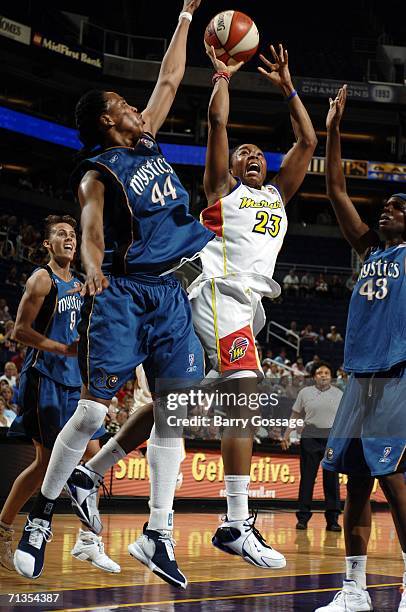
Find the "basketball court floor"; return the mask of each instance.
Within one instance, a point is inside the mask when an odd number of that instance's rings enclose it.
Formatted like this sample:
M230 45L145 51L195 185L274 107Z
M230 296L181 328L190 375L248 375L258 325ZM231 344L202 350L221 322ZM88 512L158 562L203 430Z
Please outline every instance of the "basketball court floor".
M225 554L211 546L211 538L221 517L217 513L177 513L174 536L177 542L176 553L178 563L189 580L188 588L184 591L169 586L129 556L126 546L140 535L146 515L114 514L104 516L104 541L108 554L122 566L121 574L108 574L73 558L69 553L75 542L78 522L72 515L56 515L53 526L54 538L48 546L44 573L38 580L31 582L4 569L0 569L1 597L1 610L33 610L33 605L40 610L58 610L67 612L144 610L150 612L249 611L309 612L331 600L335 592L343 582L344 535L325 531L324 516L316 512L305 532L295 530L296 517L291 511L258 514L257 526L268 542L287 556L287 567L282 570L263 570L247 564L240 558ZM404 569L400 551L389 512L374 513L370 547L367 579L375 612L389 612L397 610L400 597L401 577ZM19 596L17 603L8 603L11 593L60 593L56 603L25 604ZM19 516L16 532L23 527L24 516Z

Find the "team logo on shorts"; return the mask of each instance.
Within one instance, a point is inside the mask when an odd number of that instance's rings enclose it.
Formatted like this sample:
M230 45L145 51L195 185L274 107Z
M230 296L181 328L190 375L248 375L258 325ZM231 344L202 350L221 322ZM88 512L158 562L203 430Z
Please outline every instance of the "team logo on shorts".
M390 459L388 458L392 450L392 447L385 447L383 453L382 457L379 460L380 463L386 463L390 461Z
M244 337L237 337L233 342L229 350L230 358L230 364L244 357L248 348L249 344L249 340Z
M119 158L118 154L114 154L110 159L110 163L115 163L118 159Z
M332 448L328 448L325 455L327 460L330 461L333 459L334 454L334 450Z
M111 389L115 387L118 381L118 376L116 375L109 375L106 380L106 386Z
M197 371L197 366L193 364L195 364L195 355L196 354L193 353L189 354L189 366L186 371L189 373Z

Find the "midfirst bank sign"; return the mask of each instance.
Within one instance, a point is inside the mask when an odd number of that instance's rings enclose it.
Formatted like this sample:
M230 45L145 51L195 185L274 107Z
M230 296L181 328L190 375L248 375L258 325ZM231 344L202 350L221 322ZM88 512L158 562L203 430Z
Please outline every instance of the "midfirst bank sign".
M101 70L103 66L101 57L94 52L90 54L79 48L70 46L63 42L45 36L37 32L35 32L32 39L32 43L37 46L48 50L54 53L57 53L65 57L93 67Z

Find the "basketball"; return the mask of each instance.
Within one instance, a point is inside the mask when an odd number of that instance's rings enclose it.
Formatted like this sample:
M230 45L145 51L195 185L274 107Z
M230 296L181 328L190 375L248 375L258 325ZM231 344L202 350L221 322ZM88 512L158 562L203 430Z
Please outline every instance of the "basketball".
M250 17L240 11L228 10L220 13L211 19L205 31L204 40L206 50L213 46L218 59L228 65L234 65L241 61L246 62L256 53L259 41L259 35L257 27Z

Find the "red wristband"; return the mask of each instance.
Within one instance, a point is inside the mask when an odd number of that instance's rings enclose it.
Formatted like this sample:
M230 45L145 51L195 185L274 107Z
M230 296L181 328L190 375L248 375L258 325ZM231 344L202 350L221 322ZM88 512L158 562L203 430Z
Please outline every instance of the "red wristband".
M215 72L212 78L212 81L213 85L220 79L222 78L226 80L228 84L230 81L230 74L224 71L217 71L219 72Z

